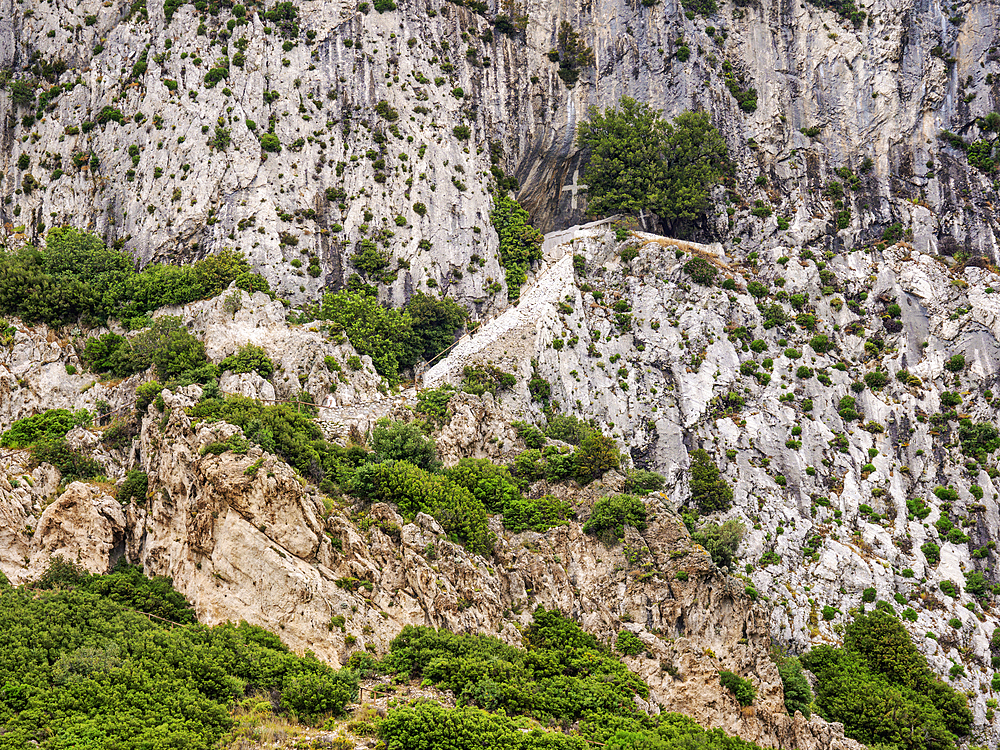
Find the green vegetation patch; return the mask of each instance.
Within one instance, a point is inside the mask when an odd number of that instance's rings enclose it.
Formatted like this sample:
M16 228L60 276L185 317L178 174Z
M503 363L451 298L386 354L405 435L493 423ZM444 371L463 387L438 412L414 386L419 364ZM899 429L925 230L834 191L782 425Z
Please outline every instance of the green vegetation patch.
M285 713L310 722L340 711L357 694L357 677L352 671L336 671L311 656L297 657L273 633L242 623L209 628L195 623L190 605L171 587L169 579L146 579L136 568L120 567L109 576L90 576L61 561L54 561L37 585L3 590L0 611L0 686L0 723L5 728L0 747L83 748L98 750L126 747L182 747L198 750L214 749L233 723L228 709L231 702L249 695L273 693Z
M816 707L826 720L843 722L847 736L869 745L876 744L915 750L954 750L957 739L968 734L972 725L972 714L967 705L966 696L941 681L929 668L925 657L918 652L902 624L884 602L880 602L874 612L860 615L848 625L843 648L818 645L802 658L803 665L819 678L816 694Z
M110 318L117 318L129 327L141 327L147 323L146 314L162 306L183 304L216 296L234 281L244 290L270 292L266 280L254 273L242 253L226 250L185 266L153 264L136 273L135 259L127 252L106 247L98 237L69 228L57 228L49 231L44 249L28 246L13 252L0 252L0 312L21 317L25 322L58 325L74 323L103 324Z

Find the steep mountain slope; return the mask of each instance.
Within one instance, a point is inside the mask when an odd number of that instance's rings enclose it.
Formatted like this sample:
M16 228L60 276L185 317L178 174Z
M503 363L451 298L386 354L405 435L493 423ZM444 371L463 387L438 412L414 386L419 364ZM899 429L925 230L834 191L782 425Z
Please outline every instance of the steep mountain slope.
M945 8L939 3L872 2L859 17L803 3L696 3L703 16L674 3L479 4L311 2L270 6L199 3L4 2L0 19L0 64L11 81L0 96L2 192L0 215L9 242L38 238L44 227L70 222L122 243L143 260L189 258L229 246L242 249L284 295L300 302L360 271L398 305L421 285L437 285L482 313L503 303L496 235L489 227L491 162L521 180L518 195L543 231L579 222L587 202L573 132L589 105L608 106L627 93L673 114L692 107L709 110L739 163L729 216L712 217L700 231L731 241L775 235L778 215L792 224L781 241L851 247L900 222L921 251L997 256L994 177L968 164L972 157L937 135L950 129L970 143L992 137L979 118L1000 109L999 7L992 1ZM825 194L830 181L852 186L842 198ZM773 208L774 219L752 215L758 200ZM593 63L566 50L593 49Z

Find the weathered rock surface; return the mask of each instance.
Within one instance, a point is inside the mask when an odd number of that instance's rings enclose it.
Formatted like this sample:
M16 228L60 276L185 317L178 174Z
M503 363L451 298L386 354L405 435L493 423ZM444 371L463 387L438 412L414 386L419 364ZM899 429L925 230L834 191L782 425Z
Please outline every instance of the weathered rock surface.
M45 509L32 537L13 535L14 544L31 553L28 568L0 556L0 567L15 583L43 572L50 555L58 554L95 572L106 572L122 554L152 574L172 576L176 587L193 601L200 621L210 623L244 619L274 630L296 650L310 649L334 663L369 645L381 653L404 624L428 624L463 632L494 632L515 643L535 606L561 609L606 640L624 627L639 633L649 652L628 662L653 688L648 710L683 711L700 721L778 747L859 749L837 726L785 715L779 678L770 657L769 611L745 594L742 583L723 577L661 498L650 499L651 523L643 533L629 528L624 545L609 547L582 532L579 521L547 532L512 535L496 525L500 540L493 558L476 557L449 541L435 520L423 514L406 524L391 506L329 507L283 463L253 447L245 455L201 453L202 447L237 431L230 425L193 425L183 410L198 397L199 388L164 391L164 420L154 410L144 422L139 446L151 484L147 503L124 507L94 488L76 482ZM760 688L755 712L743 712L718 682L718 670L727 668L751 677ZM560 488L585 517L595 499L621 485L622 476L610 474L605 481L574 492ZM499 407L486 396L480 412L495 417ZM19 507L6 495L0 507L9 515ZM338 614L346 619L342 630L330 622ZM475 409L466 396L457 412ZM669 661L675 676L661 668ZM475 445L471 435L462 446Z

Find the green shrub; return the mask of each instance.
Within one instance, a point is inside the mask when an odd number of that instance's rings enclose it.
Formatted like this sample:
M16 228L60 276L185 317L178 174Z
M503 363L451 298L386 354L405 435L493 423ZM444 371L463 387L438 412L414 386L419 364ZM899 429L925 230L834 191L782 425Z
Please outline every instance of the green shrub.
M756 697L756 689L750 681L741 678L733 672L726 670L720 671L720 683L726 688L732 692L741 706L747 706L751 705Z
M889 380L888 376L884 373L879 371L874 371L865 374L864 379L865 384L873 390L879 390L887 384Z
M89 479L102 475L103 470L100 464L92 458L70 448L65 438L43 440L35 443L31 447L31 457L33 462L37 464L48 463L55 467L59 472L64 482Z
M872 588L866 588L862 593L862 601L870 603L875 601L876 595L876 589Z
M809 343L811 348L818 354L824 354L830 351L834 348L834 344L830 340L828 336L821 334L813 337Z
M90 426L93 416L85 409L74 412L63 409L51 409L38 414L15 421L7 431L0 435L0 447L11 448L28 448L37 443L62 440L68 432L78 426Z
M78 322L101 324L114 316L131 328L135 320L146 326L145 314L164 305L182 304L215 296L243 274L249 274L251 268L241 253L226 250L184 267L150 264L138 273L134 270L135 260L128 253L106 247L98 237L68 228L56 228L48 232L44 249L26 247L12 253L0 254L0 312L21 317L25 322L61 325ZM254 275L263 290L269 291L264 280Z
M587 436L594 432L595 428L587 422L572 415L557 414L550 417L546 426L545 433L548 437L574 445L579 446Z
M500 262L504 269L508 291L508 298L512 300L519 297L521 287L527 279L527 271L531 264L541 259L541 248L542 234L530 225L528 213L512 198L499 194L494 197L494 207L490 214L490 220L499 237L500 243Z
M727 568L733 565L737 550L745 534L745 526L735 519L729 519L722 524L710 523L706 524L691 534L692 540L702 546L710 555L714 563L720 567Z
M260 136L260 144L263 151L268 152L276 153L280 152L282 147L279 138L273 133L265 133Z
M443 475L429 473L405 461L398 461L394 463L367 464L356 471L353 490L362 497L375 502L384 502L396 504L400 513L407 521L412 521L418 512L426 512L435 518L449 534L475 554L490 555L496 539L489 530L486 508L470 491L456 484Z
M628 472L624 489L626 493L633 494L638 493L645 494L649 492L658 491L662 490L665 485L666 479L661 475L647 470L638 469Z
M274 364L268 356L266 350L261 347L248 343L240 347L237 353L222 360L219 365L220 371L231 371L237 374L256 372L265 379L270 378L275 368Z
M778 665L778 670L782 683L785 708L789 715L794 716L796 711L800 711L805 718L810 718L811 713L810 709L813 699L812 692L804 675L801 664L797 658L792 657L786 659Z
M575 515L571 504L561 500L551 495L544 495L539 498L526 498L518 494L505 504L503 510L503 519L505 528L510 531L516 533L528 530L543 532L551 528L567 524L569 520Z
M633 633L627 630L620 630L617 636L615 645L617 650L621 653L628 656L633 656L637 655L645 650L645 646L639 638Z
M950 580L944 580L939 585L940 590L945 594L953 598L958 596L960 592L958 588L954 582Z
M695 257L684 264L683 269L696 283L707 286L711 285L717 273L717 269L710 263L703 258Z
M355 700L358 694L359 681L357 675L346 669L335 672L323 673L316 672L293 675L286 678L282 687L281 698L282 707L289 711L302 721L316 724L318 719L330 715L341 715L346 705Z
M950 372L957 373L965 369L965 357L961 354L956 354L949 358L945 364L945 369Z
M406 423L383 418L377 421L372 433L372 446L378 456L385 460L406 461L422 469L431 469L436 463L436 447L433 440L425 436L419 427L414 422Z
M843 396L838 403L838 412L842 419L846 422L858 420L862 417L856 408L856 398L849 396Z
M391 383L397 382L401 368L410 366L416 362L420 344L413 330L412 319L407 312L381 306L375 297L363 293L346 290L337 293L324 295L319 317L331 322L332 332L343 331L359 354L371 356L376 371Z
M925 657L916 649L905 629L886 604L867 614L860 614L847 627L843 648L838 649L823 645L815 646L801 661L819 680L816 691L816 707L827 720L844 722L847 736L867 744L884 743L895 748L920 748L924 750L952 750L956 739L969 733L973 717L966 704L966 697L941 682L928 667ZM886 701L898 707L898 713L885 711ZM904 737L921 738L912 744Z
M628 525L640 530L645 530L647 521L647 514L645 506L641 499L630 495L615 495L601 498L594 505L590 516L583 526L583 531L600 537L605 541L609 543L624 537L624 526Z
M615 440L594 429L590 434L585 437L572 456L576 477L580 482L585 484L604 475L607 471L620 469L621 463L621 456Z
M926 559L929 565L936 566L940 561L940 546L933 542L926 542L920 548Z
M448 408L451 398L454 394L456 389L448 383L438 388L421 390L417 394L417 403L416 412L426 417L431 424L444 425L448 419Z
M706 451L702 449L697 449L690 454L691 460L689 479L689 487L691 491L691 499L703 513L708 513L720 510L728 510L732 502L732 489L721 475L717 466Z
M540 449L545 445L546 441L545 434L535 426L522 421L515 421L512 424L519 438L523 440L529 449Z
M130 470L127 475L126 480L117 488L116 498L121 505L126 505L134 500L139 505L145 504L148 487L148 474L139 470Z
M496 396L500 392L512 388L516 383L516 376L492 365L487 364L476 366L464 366L463 373L462 390L475 395L481 395L487 391Z
M511 503L519 497L520 493L516 482L507 467L497 465L487 459L463 458L453 467L445 472L447 477L456 484L465 488L492 513L501 513Z
M415 345L421 357L427 361L431 361L454 343L456 334L461 330L468 318L468 313L459 305L449 298L438 298L417 291L406 305L406 311L409 315L415 339Z

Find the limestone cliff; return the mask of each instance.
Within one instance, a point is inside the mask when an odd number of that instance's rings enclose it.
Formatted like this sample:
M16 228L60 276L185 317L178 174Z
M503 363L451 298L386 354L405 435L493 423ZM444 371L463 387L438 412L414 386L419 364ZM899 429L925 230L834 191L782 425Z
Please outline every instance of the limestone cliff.
M777 235L779 215L793 227L781 240L848 248L900 222L922 252L998 256L995 184L938 134L948 129L971 141L981 135L976 118L1000 109L1000 9L994 0L946 9L946 3L874 0L858 23L811 3L722 2L710 17L687 13L679 2L488 3L483 6L402 0L395 9L376 12L365 3L303 1L285 21L261 7L210 3L1 1L0 6L0 68L37 91L0 92L0 220L8 244L37 239L45 227L68 223L87 228L132 250L141 259L186 259L226 247L241 248L284 295L300 303L344 282L357 268L349 257L370 242L389 264L373 275L386 299L400 305L418 288L442 288L479 314L505 306L487 185L492 162L520 179L519 196L544 231L579 222L587 203L573 134L589 105L608 106L627 93L673 115L693 107L710 111L739 165L731 214L710 218L700 233L733 244ZM557 49L562 22L568 22L595 53L569 89L548 53ZM853 185L839 208L823 192L832 181ZM496 21L502 15L528 18L523 31ZM771 219L752 214L758 200L774 209Z

